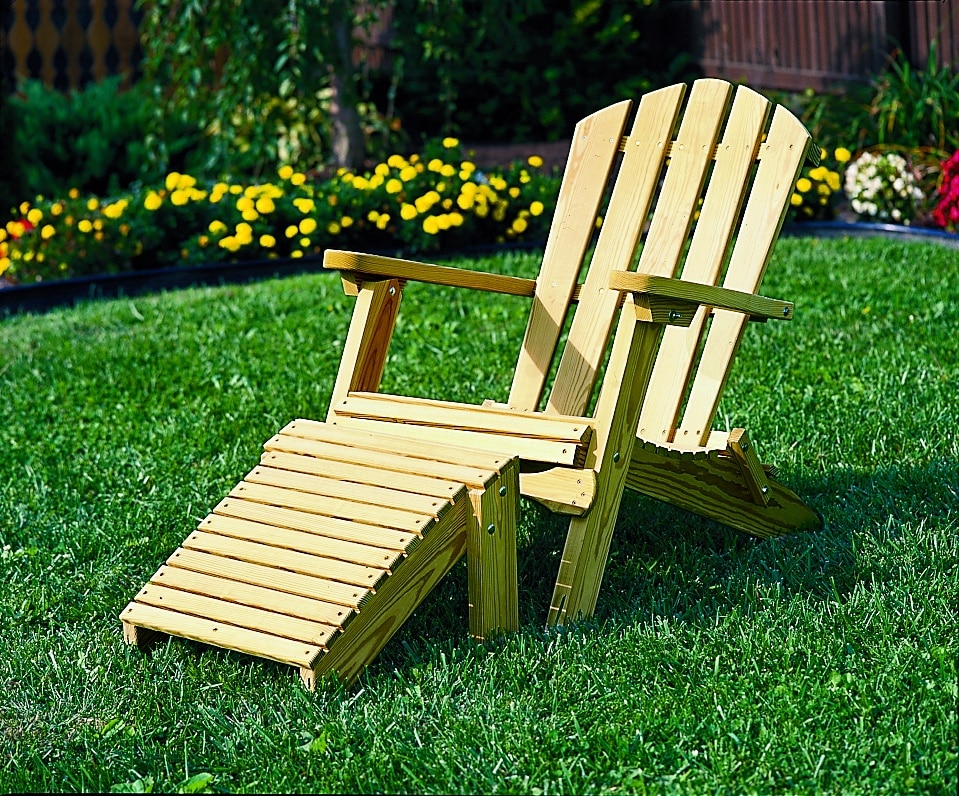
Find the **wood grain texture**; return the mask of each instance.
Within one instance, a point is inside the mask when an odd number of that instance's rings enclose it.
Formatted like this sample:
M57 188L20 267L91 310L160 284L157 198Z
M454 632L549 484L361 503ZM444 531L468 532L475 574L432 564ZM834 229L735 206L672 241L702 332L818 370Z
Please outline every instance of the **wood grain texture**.
M516 524L519 508L519 462L515 458L484 491L471 490L472 517L468 527L467 548L470 635L477 640L486 640L499 633L513 631L519 628L516 536Z
M774 479L769 478L768 504L763 507L754 501L743 479L739 465L731 458L714 452L707 454L669 449L640 441L633 449L626 484L630 488L761 538L769 538L802 531L813 531L822 528L821 520L796 494Z
M349 272L362 283L386 279L409 280L445 286L458 287L518 296L533 296L536 281L512 276L502 275L426 263L378 255L336 250L327 250L324 256L324 268Z
M609 275L613 270L628 270L631 266L662 169L666 144L670 141L685 90L685 85L677 85L646 94L641 100L630 136L644 145L630 147L623 158L585 282L580 291L578 304L545 411L571 415L585 414L612 330L620 295L608 289Z
M339 369L332 393L331 405L352 390L378 390L402 297L402 286L399 281L392 279L365 284L358 294L344 346Z
M523 410L532 411L538 408L587 248L594 233L596 219L632 103L626 100L581 120L575 129L539 276L532 306L509 394L509 404Z

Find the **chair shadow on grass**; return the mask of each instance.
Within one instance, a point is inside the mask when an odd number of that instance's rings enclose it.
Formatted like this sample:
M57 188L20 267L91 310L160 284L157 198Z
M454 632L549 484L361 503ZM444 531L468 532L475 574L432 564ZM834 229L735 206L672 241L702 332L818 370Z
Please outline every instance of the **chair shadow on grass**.
M792 477L787 481L826 520L824 529L764 541L627 489L624 496L595 615L576 624L584 632L600 632L599 626L648 624L661 617L712 627L718 617L736 612L746 616L769 609L776 603L797 599L818 602L845 598L864 576L855 557L855 537L887 534L891 524L939 518L945 520L948 505L956 500L954 483L959 483L959 462L943 459L920 467L886 466L867 472L846 468L803 479ZM467 570L462 559L391 639L359 681L395 670L401 674L437 660L441 653L477 646L469 637ZM523 500L518 535L520 633L542 634L569 519ZM253 660L241 654L179 638L196 657L208 652L242 664ZM289 677L289 666L260 659L256 661L278 679ZM509 635L486 643L492 649L509 642Z

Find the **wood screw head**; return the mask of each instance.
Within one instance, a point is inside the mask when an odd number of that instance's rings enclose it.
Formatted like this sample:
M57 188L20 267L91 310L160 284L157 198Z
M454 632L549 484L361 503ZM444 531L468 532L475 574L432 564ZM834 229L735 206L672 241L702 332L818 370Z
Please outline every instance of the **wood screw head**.
M493 535L495 532L495 525L491 523L492 524L489 524L486 530L489 535Z
M619 452L614 452L613 457L612 456L614 464L619 462L621 457Z
M499 488L499 492L500 496L504 496L507 494L507 490L506 486L502 486Z
M669 319L674 321L682 319L682 314L675 310L670 310L668 315Z

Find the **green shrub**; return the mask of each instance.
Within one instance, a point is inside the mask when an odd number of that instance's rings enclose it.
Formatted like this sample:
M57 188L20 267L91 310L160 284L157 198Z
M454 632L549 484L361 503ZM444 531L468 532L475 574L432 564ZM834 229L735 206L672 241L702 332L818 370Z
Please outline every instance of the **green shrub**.
M682 30L685 5L651 0L573 0L521 3L503 0L395 0L393 37L395 106L404 124L414 135L422 130L437 133L436 125L442 120L444 131L478 141L521 141L552 140L569 135L577 120L616 100L637 97L650 89L692 76L682 36L654 36L652 31Z
M12 98L10 102L16 113L15 145L20 161L23 177L19 199L41 195L65 195L72 187L87 192L105 194L125 188L138 178L151 176L144 173L147 102L142 89L119 91L120 77L111 77L99 83L91 84L83 90L64 93L44 86L40 81L28 80L21 83L21 94Z

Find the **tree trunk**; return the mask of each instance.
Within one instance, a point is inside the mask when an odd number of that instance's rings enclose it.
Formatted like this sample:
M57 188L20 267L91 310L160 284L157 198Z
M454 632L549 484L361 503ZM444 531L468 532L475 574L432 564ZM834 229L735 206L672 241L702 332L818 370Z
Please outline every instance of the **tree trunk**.
M329 69L332 94L330 105L332 158L335 166L357 169L362 166L365 153L365 141L357 108L358 98L355 88L352 55L352 17L347 2L333 2L331 10L331 29L333 50L330 54L331 62Z

